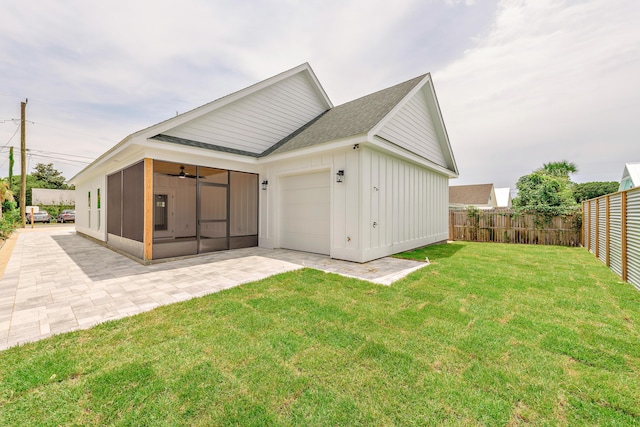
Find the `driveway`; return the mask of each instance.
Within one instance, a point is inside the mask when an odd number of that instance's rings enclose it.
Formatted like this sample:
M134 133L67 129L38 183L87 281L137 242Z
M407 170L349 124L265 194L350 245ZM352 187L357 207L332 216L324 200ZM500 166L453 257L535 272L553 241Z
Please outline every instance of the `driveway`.
M8 261L0 285L0 350L60 333L87 328L99 323L151 310L159 306L186 300L268 277L280 273L308 267L387 285L426 265L420 262L393 258L385 258L362 264L333 260L326 256L279 249L249 248L221 252L146 266L77 235L73 225L20 229L15 239L0 250Z

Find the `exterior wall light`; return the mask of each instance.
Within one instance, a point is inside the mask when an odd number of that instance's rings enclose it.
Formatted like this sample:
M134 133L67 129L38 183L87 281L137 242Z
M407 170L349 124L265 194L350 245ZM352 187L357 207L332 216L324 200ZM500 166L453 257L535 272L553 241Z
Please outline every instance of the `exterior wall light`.
M336 182L340 183L343 182L344 176L344 170L338 170L338 172L336 174Z
M262 190L267 190L268 184L268 180L263 180L262 183Z

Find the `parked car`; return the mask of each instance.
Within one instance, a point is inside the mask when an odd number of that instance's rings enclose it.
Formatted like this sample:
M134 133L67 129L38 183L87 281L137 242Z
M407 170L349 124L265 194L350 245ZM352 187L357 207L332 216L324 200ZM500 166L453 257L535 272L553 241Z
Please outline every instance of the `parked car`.
M64 223L67 222L75 222L75 210L64 210L58 214L56 218L56 222Z
M51 219L51 218L47 211L42 210L33 214L33 223L38 222L49 223ZM26 218L27 222L31 223L32 221L31 216L31 212L27 213Z

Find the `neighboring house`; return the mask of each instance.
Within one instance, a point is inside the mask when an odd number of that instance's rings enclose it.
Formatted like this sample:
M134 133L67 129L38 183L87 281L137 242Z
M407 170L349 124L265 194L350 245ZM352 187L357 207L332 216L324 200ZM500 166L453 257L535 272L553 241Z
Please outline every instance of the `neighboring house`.
M474 207L484 209L489 209L497 207L496 195L493 184L478 184L474 185L449 186L449 207Z
M501 208L511 208L512 204L511 189L507 187L508 188L494 188L495 195L496 201L496 207Z
M145 261L245 247L285 248L329 255L333 258L362 262L448 239L448 181L459 175L430 77L426 74L356 100L334 107L308 64L304 64L249 87L135 133L124 139L69 181L76 185L76 232L96 239Z
M32 188L32 205L66 205L71 206L75 205L75 190L46 189L38 188Z
M629 163L625 164L625 166L620 184L618 191L622 191L640 186L640 162L638 163Z

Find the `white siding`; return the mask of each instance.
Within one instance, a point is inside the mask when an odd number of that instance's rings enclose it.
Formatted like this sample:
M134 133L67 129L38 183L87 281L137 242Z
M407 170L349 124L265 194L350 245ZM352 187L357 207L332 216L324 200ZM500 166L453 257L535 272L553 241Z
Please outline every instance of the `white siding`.
M378 133L383 138L393 143L419 155L443 167L448 167L443 151L439 141L438 134L433 122L426 98L423 91L419 91L395 115Z
M358 262L364 262L421 246L446 240L448 236L448 178L422 167L365 147L355 150L351 148L275 163L265 168L260 180L269 179L269 189L261 192L260 209L260 247L283 247L280 239L281 227L281 181L289 175L306 172L329 171L330 193L330 257ZM338 170L344 170L344 181L336 183L335 175Z
M329 173L330 215L329 221L330 243L330 257L340 259L361 262L361 249L359 235L360 224L359 175L359 150L354 150L350 147L320 154L316 154L278 162L267 165L260 177L260 181L268 180L268 190L260 190L260 213L259 246L269 248L276 248L281 247L281 190L280 185L283 179L291 175L324 171ZM335 175L338 170L345 170L344 182L336 183Z
M362 234L363 260L369 260L448 239L448 178L404 161L366 148L362 153Z
M317 116L326 109L310 80L301 72L289 78L220 108L208 114L165 132L166 135L257 153L261 153Z
M105 181L105 176L98 176L78 184L75 191L76 203L75 207L76 215L75 227L77 231L103 241L106 241L106 217L107 195ZM100 191L100 209L98 209L98 188ZM91 205L89 208L89 192L91 195Z

